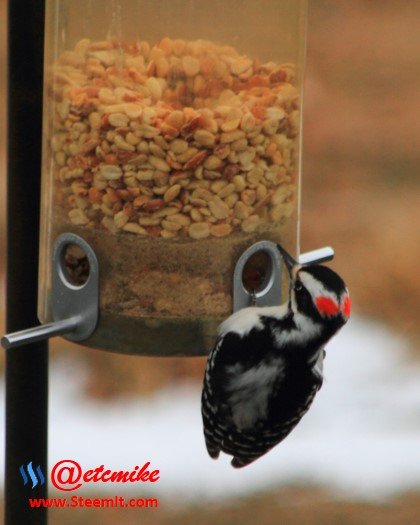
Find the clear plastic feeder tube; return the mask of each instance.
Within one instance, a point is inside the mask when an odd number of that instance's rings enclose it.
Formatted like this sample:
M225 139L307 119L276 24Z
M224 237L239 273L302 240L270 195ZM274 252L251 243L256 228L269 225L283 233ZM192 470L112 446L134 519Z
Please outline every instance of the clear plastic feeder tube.
M232 274L241 252L260 239L278 242L297 255L299 207L301 115L301 91L305 36L306 0L229 1L179 0L47 0L45 75L42 219L39 295L39 318L50 322L51 249L59 233L72 232L89 242L98 257L100 273L100 320L96 331L84 344L118 352L157 355L195 355L207 352L213 341L217 324L232 312ZM76 247L69 247L66 256L69 272L79 286L89 277L84 254Z

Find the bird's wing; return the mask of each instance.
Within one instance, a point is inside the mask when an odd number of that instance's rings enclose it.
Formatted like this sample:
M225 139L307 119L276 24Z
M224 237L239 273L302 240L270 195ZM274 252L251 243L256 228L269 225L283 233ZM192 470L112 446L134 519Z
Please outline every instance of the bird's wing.
M252 430L258 421L266 416L268 404L268 399L274 380L278 378L278 369L272 364L265 363L264 358L272 346L272 340L266 340L266 336L259 331L258 336L251 331L245 338L236 333L230 332L220 337L210 355L207 363L202 396L202 412L207 449L212 457L217 457L220 448L226 452L231 449L234 454L234 447L229 444L232 440L237 442L237 436L233 439L232 434L240 434L244 429Z
M236 445L236 449L233 454L232 465L236 468L240 468L248 465L265 454L282 441L294 429L311 406L315 396L322 385L322 376L314 371L310 371L312 378L310 389L305 392L305 400L301 399L298 390L290 389L286 386L283 388L284 381L280 378L279 383L280 387L271 401L271 405L268 410L268 416L257 430L255 434L256 438L251 449L249 446L243 446L244 439L239 440L240 446Z
M221 348L223 343L223 339L221 336L217 341L207 360L201 399L201 407L206 447L209 454L212 458L218 458L220 451L220 440L225 428L221 420L218 406L220 395L213 380L213 372L217 355Z
M279 349L274 347L272 331L263 329L253 329L244 336L234 332L228 332L219 338L208 359L202 397L202 406L205 440L210 457L218 457L220 450L234 456L232 463L235 467L245 466L266 453L289 434L307 410L322 382L322 376L307 368L306 386L305 390L300 384L300 373L294 374L291 380L286 376L283 357Z
M244 337L234 332L229 332L219 339L209 359L210 366L208 375L210 379L215 401L222 404L227 403L231 408L233 401L229 401L233 392L238 390L247 391L254 388L256 384L264 380L264 364L267 356L273 348L272 337L268 331L261 330L255 331L253 330ZM253 375L257 369L259 374Z

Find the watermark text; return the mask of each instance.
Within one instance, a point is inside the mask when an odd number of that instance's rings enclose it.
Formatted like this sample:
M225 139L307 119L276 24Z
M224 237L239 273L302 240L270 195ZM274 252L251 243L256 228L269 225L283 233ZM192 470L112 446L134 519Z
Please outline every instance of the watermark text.
M155 498L129 498L122 496L90 498L81 496L74 496L67 498L28 498L28 503L31 508L138 508L158 508L159 504L159 500Z

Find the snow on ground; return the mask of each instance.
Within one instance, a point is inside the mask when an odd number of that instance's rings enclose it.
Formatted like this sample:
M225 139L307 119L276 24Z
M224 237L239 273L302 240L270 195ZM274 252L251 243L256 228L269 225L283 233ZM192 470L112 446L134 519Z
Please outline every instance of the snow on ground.
M50 394L50 467L59 460L70 458L76 460L86 469L104 464L112 470L129 470L148 461L161 471L161 480L150 489L155 497L175 497L181 500L213 500L246 494L282 484L299 483L324 485L343 497L370 499L383 498L408 489L420 489L420 366L409 361L407 343L383 326L354 317L338 336L328 345L325 366L326 381L312 408L292 434L278 447L249 467L239 470L232 469L226 455L214 462L207 455L203 441L200 411L200 384L184 384L166 389L147 399L137 398L122 399L109 403L87 400L80 395L85 373L72 361L64 359L52 367ZM138 486L114 485L108 483L94 489L117 495L128 489L139 492ZM0 461L0 471L4 471L4 457ZM4 441L4 428L0 437ZM0 394L4 397L4 385Z

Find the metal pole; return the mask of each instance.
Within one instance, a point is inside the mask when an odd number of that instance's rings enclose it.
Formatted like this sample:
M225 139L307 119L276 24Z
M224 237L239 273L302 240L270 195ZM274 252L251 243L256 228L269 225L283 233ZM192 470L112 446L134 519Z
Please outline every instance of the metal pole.
M8 0L8 148L7 231L6 328L9 333L38 324L36 313L38 270L38 253L40 182L43 60L44 13L44 0ZM47 523L46 509L31 509L28 503L28 497L47 497L47 483L40 478L36 486L30 482L24 483L24 477L20 470L31 462L35 472L38 466L47 480L47 413L48 391L48 346L46 342L37 342L20 348L8 350L6 356L6 436L5 525L43 525Z

